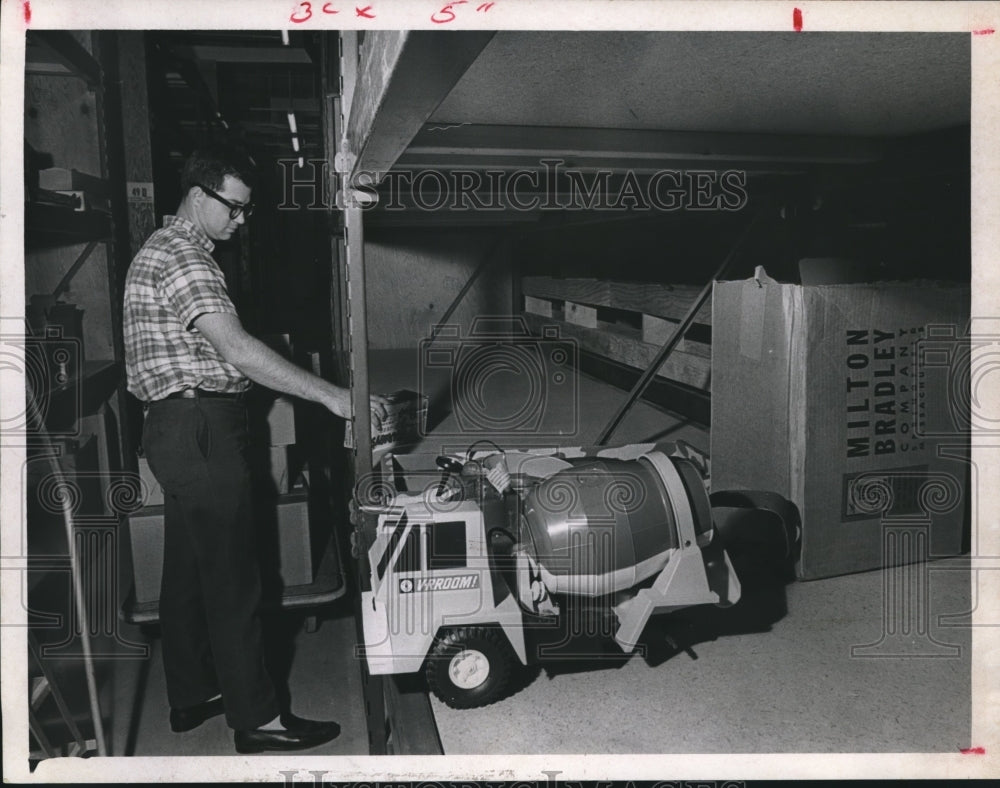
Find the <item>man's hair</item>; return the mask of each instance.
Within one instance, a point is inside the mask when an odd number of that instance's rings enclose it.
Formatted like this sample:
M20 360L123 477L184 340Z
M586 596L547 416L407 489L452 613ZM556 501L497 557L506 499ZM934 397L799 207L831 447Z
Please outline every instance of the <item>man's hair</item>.
M181 173L181 194L185 196L193 186L200 184L218 192L222 189L225 176L230 175L238 178L246 185L252 188L255 180L253 168L248 156L234 149L218 148L206 148L197 150L187 159Z

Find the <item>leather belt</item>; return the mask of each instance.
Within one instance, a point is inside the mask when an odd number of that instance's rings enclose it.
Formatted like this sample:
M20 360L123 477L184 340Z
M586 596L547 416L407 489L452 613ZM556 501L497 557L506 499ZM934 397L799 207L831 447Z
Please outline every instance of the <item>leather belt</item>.
M173 392L167 395L164 399L224 399L239 402L245 398L247 392L234 392L234 393L210 391L194 388L196 389L186 389Z

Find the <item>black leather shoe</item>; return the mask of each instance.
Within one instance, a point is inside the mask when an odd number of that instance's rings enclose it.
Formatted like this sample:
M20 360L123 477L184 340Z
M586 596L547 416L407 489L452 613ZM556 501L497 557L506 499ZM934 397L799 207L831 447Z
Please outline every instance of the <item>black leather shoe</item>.
M191 707L171 709L169 717L171 731L180 733L194 729L210 718L222 714L224 710L222 698L219 697Z
M249 730L238 730L234 732L234 741L237 752L244 754L261 752L267 750L295 750L309 748L331 741L339 735L340 727L335 721L324 722L305 720L290 714L281 714L282 728L274 730L257 729Z

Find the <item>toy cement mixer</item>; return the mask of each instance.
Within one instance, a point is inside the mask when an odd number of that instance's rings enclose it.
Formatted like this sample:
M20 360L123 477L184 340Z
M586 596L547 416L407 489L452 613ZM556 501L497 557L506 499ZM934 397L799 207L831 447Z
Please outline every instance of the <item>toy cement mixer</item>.
M699 605L731 605L740 598L740 584L726 551L717 539L700 459L684 443L659 445L647 444L595 450L568 449L543 452L497 450L463 460L442 455L432 465L427 455L385 456L374 487L358 493L356 547L363 560L362 601L365 659L372 675L424 671L430 689L449 707L468 708L492 703L509 693L512 673L535 658L528 634L563 615L565 606L579 600L614 617L614 639L625 653L633 651L651 614Z

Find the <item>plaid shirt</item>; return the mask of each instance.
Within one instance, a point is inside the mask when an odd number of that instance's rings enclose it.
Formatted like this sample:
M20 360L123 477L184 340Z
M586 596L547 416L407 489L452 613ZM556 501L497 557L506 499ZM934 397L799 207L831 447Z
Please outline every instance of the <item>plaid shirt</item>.
M134 259L128 271L124 299L124 336L128 390L144 402L159 400L176 391L191 388L230 393L247 390L251 381L226 360L192 324L199 316L209 313L237 313L226 291L224 276L210 254L214 247L213 242L191 222L180 217L166 216L163 227L152 234Z

